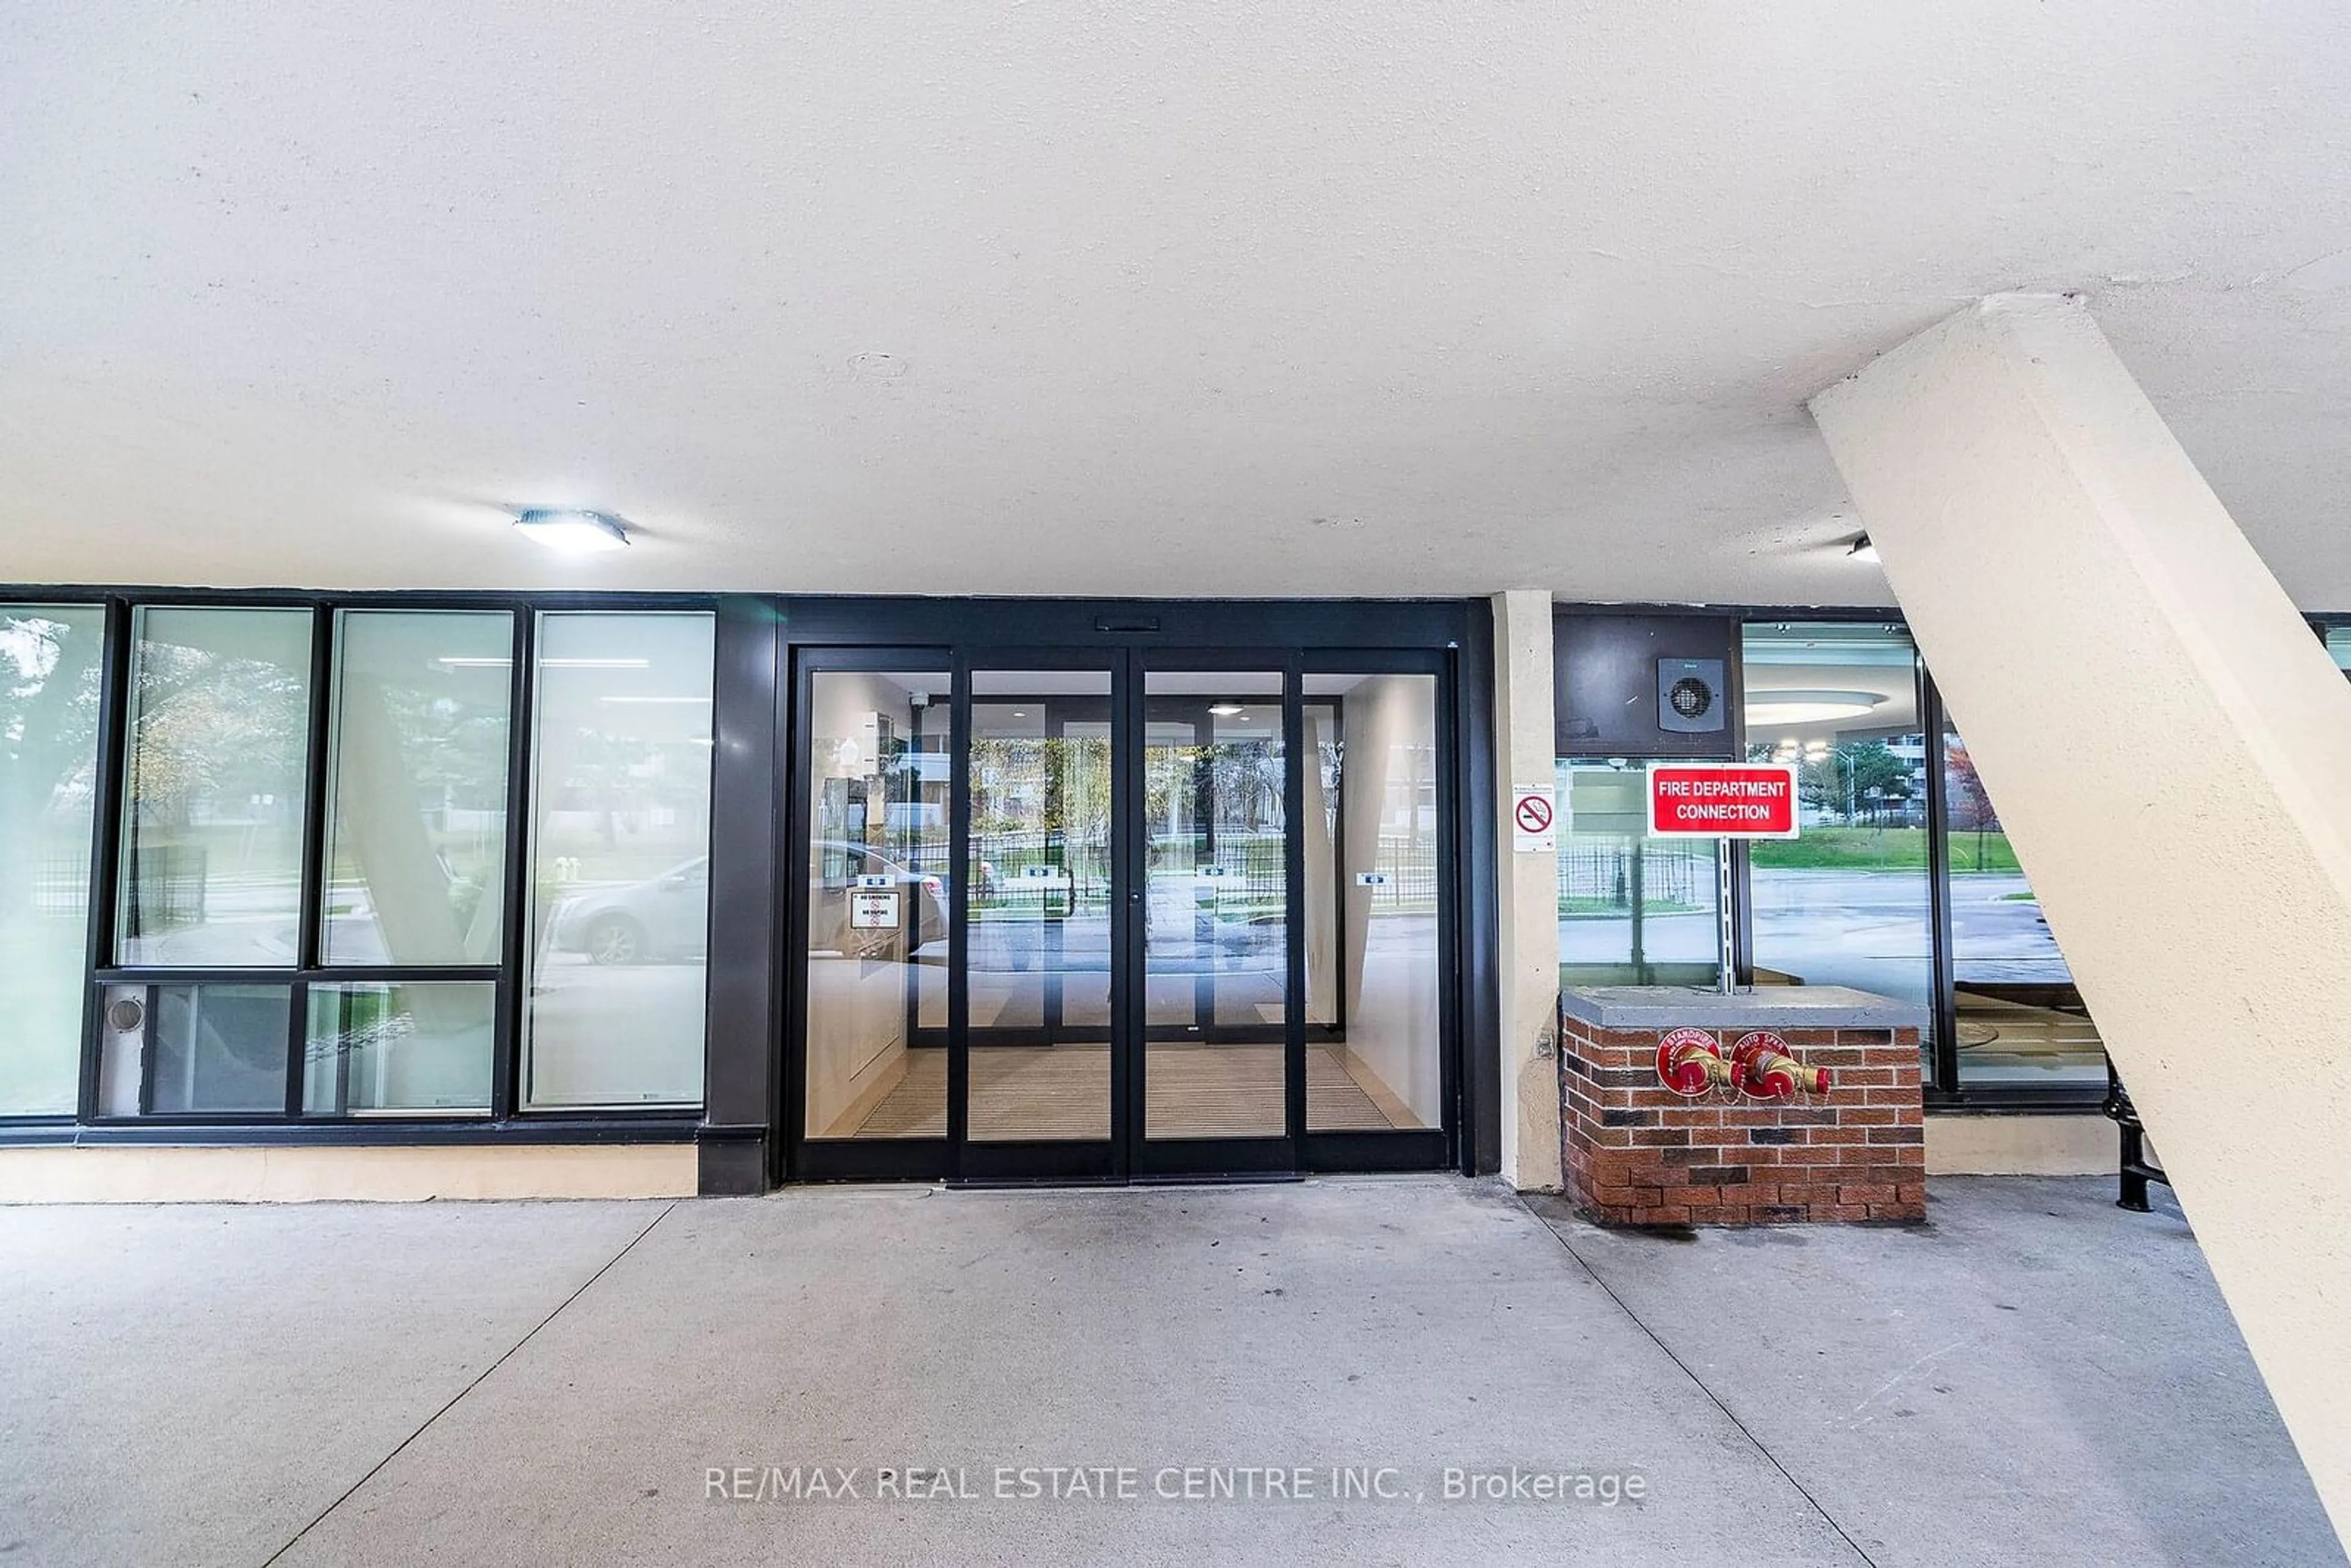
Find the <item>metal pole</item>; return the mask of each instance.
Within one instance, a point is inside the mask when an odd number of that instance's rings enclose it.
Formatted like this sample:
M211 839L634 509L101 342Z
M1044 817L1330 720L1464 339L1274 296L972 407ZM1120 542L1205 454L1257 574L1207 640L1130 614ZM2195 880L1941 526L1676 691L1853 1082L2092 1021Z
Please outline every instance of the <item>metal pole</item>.
M1727 837L1718 838L1719 993L1727 997L1735 993L1736 925L1732 902L1732 841Z

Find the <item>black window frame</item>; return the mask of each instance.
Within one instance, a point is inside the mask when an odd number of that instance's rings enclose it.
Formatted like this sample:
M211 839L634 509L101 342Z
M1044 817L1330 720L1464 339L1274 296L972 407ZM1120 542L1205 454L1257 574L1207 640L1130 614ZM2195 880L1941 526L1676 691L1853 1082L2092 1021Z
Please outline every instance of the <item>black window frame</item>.
M79 1087L73 1116L0 1116L0 1145L424 1145L692 1142L705 1113L700 1105L530 1111L517 1103L524 1008L528 1006L531 756L536 734L535 653L539 616L559 612L718 613L724 599L711 594L171 588L159 585L0 585L0 604L102 605L107 617L99 715L98 793L89 878ZM134 611L148 608L302 610L312 615L297 963L268 968L180 967L117 963L124 810L127 803ZM322 962L323 881L339 611L498 612L510 616L511 651L500 946L496 963L478 965L329 965ZM311 988L358 982L486 982L495 988L491 1104L484 1111L308 1113L303 1107L302 1065ZM287 989L289 1002L286 1103L275 1113L181 1113L106 1115L99 1102L105 1001L109 988L252 984ZM152 1061L152 1008L141 1050ZM141 1109L152 1103L152 1083L142 1075Z
M1944 737L1950 726L1941 693L1922 653L1918 658L1919 713L1927 751L1931 961L1933 987L1932 1033L1923 1090L1926 1107L1932 1112L2011 1114L2093 1113L2100 1108L2108 1092L2104 1082L2047 1086L1963 1083L1959 1073L1954 948L1951 924ZM1893 626L1910 635L1907 619L1896 606L1779 606L1743 604L1703 607L1621 607L1628 612L1730 613L1740 624L1804 621ZM1738 975L1741 983L1753 983L1750 872L1744 845L1736 852ZM2329 628L2351 628L2351 613L2313 612L2304 618L2323 645ZM1743 648L1733 720L1741 756L1746 747Z

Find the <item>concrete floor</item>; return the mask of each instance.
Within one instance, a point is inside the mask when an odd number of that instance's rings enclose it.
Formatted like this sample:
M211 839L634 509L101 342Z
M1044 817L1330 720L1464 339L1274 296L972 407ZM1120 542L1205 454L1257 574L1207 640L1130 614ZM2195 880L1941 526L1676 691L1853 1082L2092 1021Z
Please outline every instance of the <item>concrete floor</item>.
M2326 1563L2345 1561L2181 1219L2116 1211L2107 1181L1938 1180L1927 1227L1708 1234L1689 1240L1602 1232L1484 1185L1433 1176L1217 1188L977 1193L872 1187L678 1203L0 1210L0 1562L16 1563L861 1562L1947 1563ZM1642 1501L1444 1501L1443 1469L1638 1475ZM997 1467L1131 1466L1137 1499L996 1500ZM1312 1500L1183 1501L1181 1467L1312 1467ZM708 1496L710 1470L758 1493L766 1467L852 1469L863 1500L738 1500ZM874 1500L876 1468L957 1467L978 1500ZM1329 1500L1330 1466L1388 1469L1395 1500Z

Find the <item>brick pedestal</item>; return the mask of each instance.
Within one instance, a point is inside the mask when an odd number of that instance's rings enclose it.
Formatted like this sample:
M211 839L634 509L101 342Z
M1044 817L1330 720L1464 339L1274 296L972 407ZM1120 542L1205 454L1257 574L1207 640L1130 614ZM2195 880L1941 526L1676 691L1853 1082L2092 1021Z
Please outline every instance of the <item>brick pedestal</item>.
M1728 1224L1921 1219L1926 1202L1917 1009L1841 988L1769 988L1727 998L1668 988L1592 988L1566 991L1560 1051L1563 1184L1578 1207L1597 1222L1610 1225ZM1777 1033L1804 1065L1830 1070L1830 1091L1782 1102L1759 1102L1724 1085L1694 1101L1677 1096L1658 1080L1656 1058L1660 1037L1683 1028L1698 1028L1717 1039L1727 1060L1740 1036L1757 1029Z

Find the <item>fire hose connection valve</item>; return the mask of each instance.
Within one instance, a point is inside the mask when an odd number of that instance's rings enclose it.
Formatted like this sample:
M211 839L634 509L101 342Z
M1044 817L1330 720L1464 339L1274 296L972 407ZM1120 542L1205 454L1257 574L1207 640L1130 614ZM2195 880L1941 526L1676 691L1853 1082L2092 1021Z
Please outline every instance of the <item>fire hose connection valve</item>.
M1724 1061L1719 1042L1707 1031L1686 1028L1673 1030L1659 1039L1656 1055L1657 1075L1665 1087L1680 1097L1691 1099L1701 1097L1718 1086L1731 1082L1730 1064Z
M1792 1056L1784 1039L1768 1030L1753 1030L1742 1036L1733 1046L1729 1066L1729 1082L1749 1097L1765 1100L1788 1100L1802 1093L1826 1093L1830 1085L1830 1074L1826 1068L1808 1067Z

